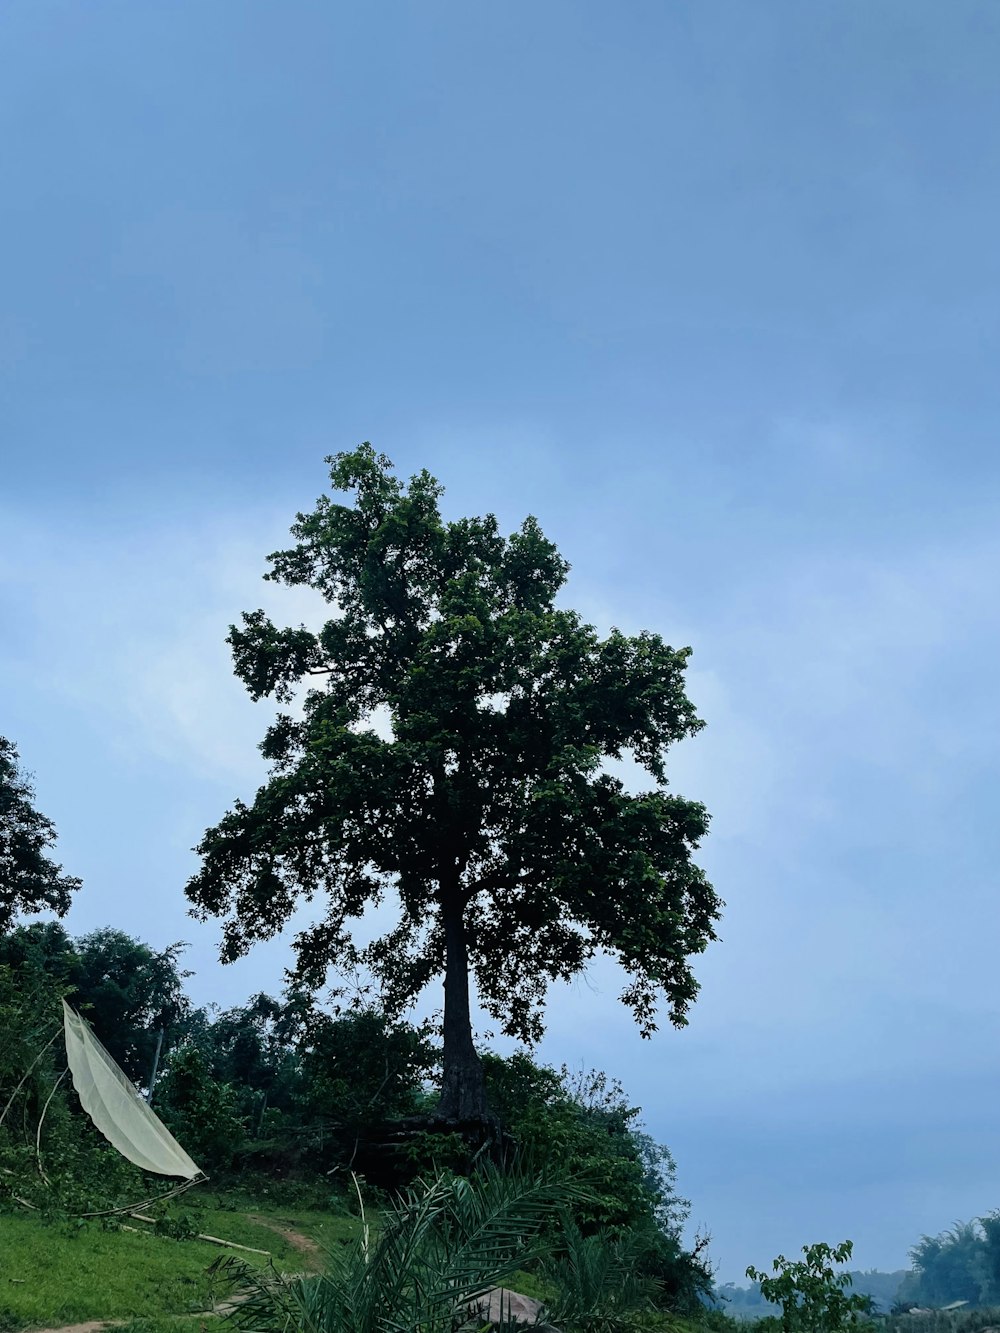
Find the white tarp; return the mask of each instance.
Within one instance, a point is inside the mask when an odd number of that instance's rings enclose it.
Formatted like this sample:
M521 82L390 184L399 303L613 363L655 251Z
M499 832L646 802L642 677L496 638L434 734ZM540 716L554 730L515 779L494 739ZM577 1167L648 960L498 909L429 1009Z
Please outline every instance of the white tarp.
M120 1153L142 1169L162 1175L192 1179L202 1173L120 1069L95 1036L87 1023L63 1001L65 1038L68 1063L80 1102L96 1127Z

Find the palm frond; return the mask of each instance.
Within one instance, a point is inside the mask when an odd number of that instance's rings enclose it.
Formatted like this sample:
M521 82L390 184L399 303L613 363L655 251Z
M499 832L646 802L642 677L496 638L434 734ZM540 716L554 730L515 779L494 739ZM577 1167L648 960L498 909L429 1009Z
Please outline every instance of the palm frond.
M599 1234L584 1237L569 1216L563 1218L562 1232L563 1252L546 1266L545 1275L557 1292L548 1313L554 1324L579 1329L583 1333L625 1333L643 1327L653 1309L658 1288L655 1282L638 1274L635 1251L628 1241Z
M273 1272L265 1274L227 1258L214 1267L243 1288L241 1301L228 1316L238 1327L260 1333L438 1333L481 1325L474 1313L476 1301L518 1269L540 1257L548 1248L541 1238L543 1228L581 1189L543 1176L487 1169L470 1180L439 1173L415 1186L383 1214L377 1233L330 1255L326 1271L320 1276L290 1281Z

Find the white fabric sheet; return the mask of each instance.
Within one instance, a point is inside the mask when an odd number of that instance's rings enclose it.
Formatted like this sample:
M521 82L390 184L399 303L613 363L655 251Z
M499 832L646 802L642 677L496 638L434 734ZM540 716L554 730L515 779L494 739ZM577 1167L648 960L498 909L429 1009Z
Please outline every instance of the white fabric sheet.
M166 1176L190 1179L203 1174L156 1115L98 1040L86 1022L63 1001L65 1038L68 1063L80 1102L96 1127L121 1154L144 1170Z

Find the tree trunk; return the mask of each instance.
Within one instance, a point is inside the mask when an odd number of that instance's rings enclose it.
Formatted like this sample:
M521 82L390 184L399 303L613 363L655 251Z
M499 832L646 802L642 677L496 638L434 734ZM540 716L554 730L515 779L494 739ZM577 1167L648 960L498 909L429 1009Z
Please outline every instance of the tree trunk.
M457 896L448 895L443 903L446 952L442 1094L437 1110L437 1118L467 1124L483 1124L489 1120L483 1068L473 1042L470 1007L468 958L465 934L464 906Z

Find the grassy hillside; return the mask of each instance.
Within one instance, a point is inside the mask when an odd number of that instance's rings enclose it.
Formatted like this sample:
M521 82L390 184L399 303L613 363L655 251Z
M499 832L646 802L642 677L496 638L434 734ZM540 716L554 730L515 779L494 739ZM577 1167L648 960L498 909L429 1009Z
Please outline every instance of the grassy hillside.
M100 1223L48 1222L34 1214L0 1214L0 1333L94 1320L187 1315L211 1310L226 1294L213 1284L206 1270L227 1250L203 1241L104 1228ZM201 1232L269 1252L271 1262L282 1272L304 1272L321 1264L323 1248L353 1236L358 1228L353 1219L270 1207L238 1212L219 1208L198 1207L175 1211L175 1220L182 1219ZM240 1251L240 1257L252 1263L268 1264L268 1257ZM184 1332L173 1322L174 1333Z

